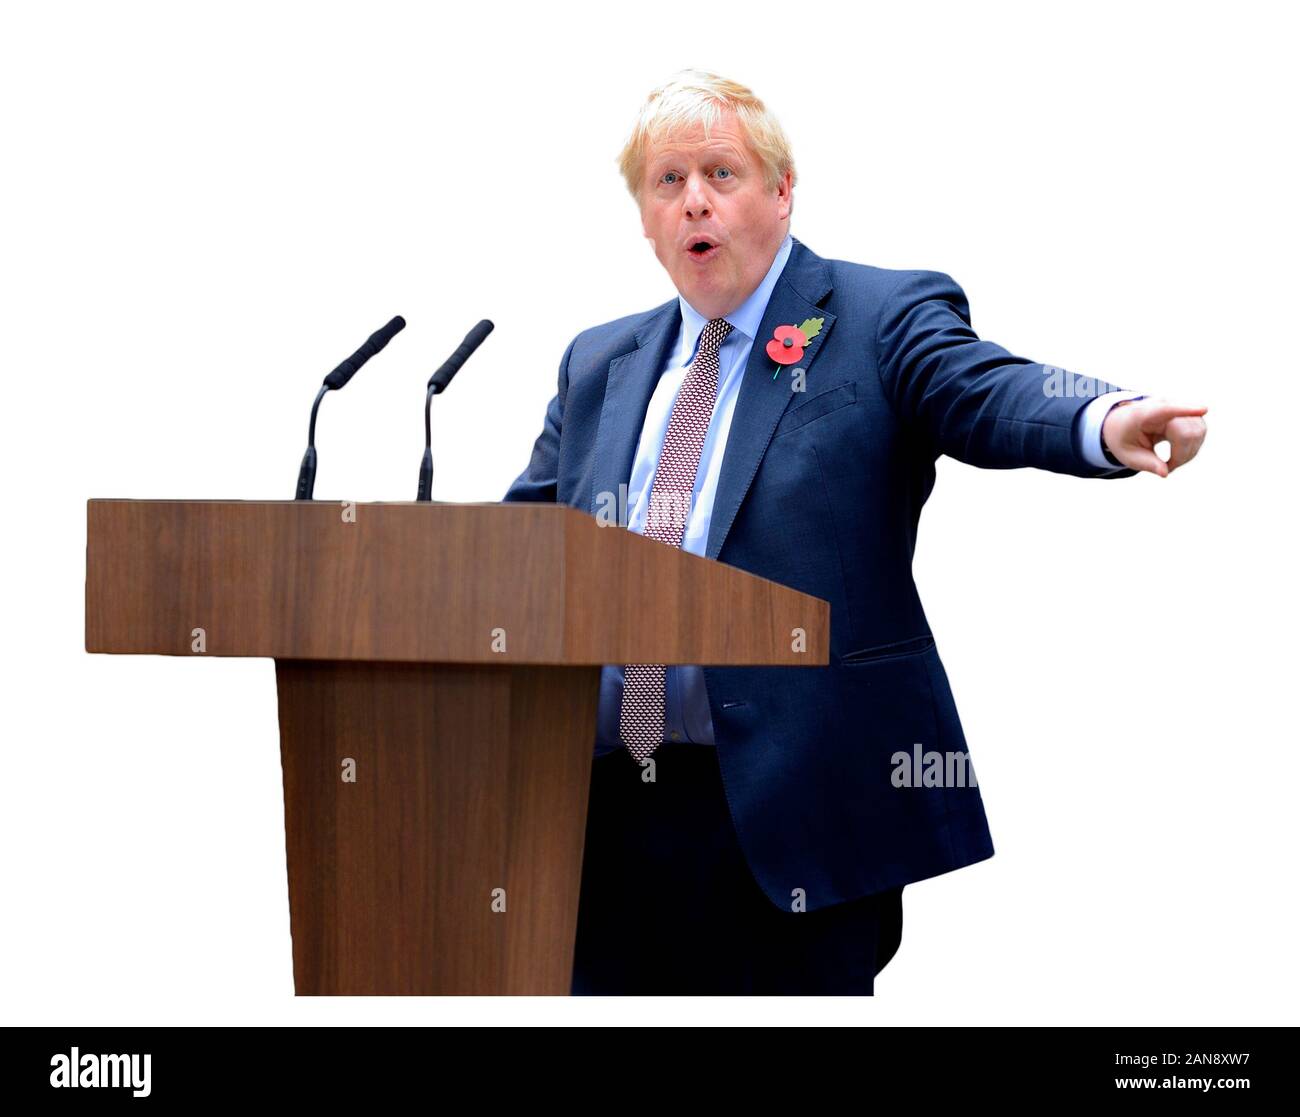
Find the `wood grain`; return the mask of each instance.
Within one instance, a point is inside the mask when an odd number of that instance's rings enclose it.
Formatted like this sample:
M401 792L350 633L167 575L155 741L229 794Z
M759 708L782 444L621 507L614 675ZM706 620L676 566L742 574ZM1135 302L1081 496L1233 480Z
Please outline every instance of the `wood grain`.
M299 995L569 994L599 674L596 668L486 667L280 661L276 661L295 986ZM343 759L356 762L356 783L343 782ZM504 890L505 911L492 910L496 889Z
M725 565L680 551L560 505L357 504L355 522L345 522L340 504L317 502L142 501L90 500L87 512L86 649L94 653L192 655L193 630L203 629L207 655L327 660L591 665L631 662L715 665L825 665L828 653L829 609L825 602ZM806 632L806 651L792 650L794 629ZM505 651L494 651L494 629L505 633ZM649 615L671 618L671 623L646 625Z

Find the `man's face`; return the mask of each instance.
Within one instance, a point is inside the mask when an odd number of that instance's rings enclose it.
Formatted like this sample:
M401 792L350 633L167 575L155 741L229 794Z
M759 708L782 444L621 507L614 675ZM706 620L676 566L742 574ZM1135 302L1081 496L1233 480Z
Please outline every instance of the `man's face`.
M648 149L640 200L643 230L680 294L699 312L712 320L733 312L755 290L767 272L787 231L791 202L791 175L788 171L774 190L764 185L762 165L749 146L734 113L726 109L706 141L702 126L667 137ZM694 251L701 241L713 246L705 251Z

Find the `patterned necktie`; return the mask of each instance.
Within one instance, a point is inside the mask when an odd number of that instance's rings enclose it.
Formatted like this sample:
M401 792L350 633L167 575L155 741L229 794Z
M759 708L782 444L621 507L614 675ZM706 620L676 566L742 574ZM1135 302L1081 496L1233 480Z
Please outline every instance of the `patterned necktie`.
M700 456L717 395L720 346L733 327L724 319L713 319L704 326L696 355L676 396L655 472L643 535L680 549L689 512ZM648 758L662 743L665 724L665 664L630 664L624 666L624 687L620 712L620 738L638 762Z

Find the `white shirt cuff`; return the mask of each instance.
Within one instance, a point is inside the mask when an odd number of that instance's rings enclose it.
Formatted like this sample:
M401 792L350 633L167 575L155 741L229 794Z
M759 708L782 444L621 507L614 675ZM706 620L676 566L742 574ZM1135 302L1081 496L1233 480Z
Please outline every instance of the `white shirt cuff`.
M1116 391L1104 394L1091 401L1084 409L1081 420L1080 443L1082 455L1089 465L1102 469L1113 469L1120 468L1106 458L1102 449L1102 425L1111 408L1122 401L1143 398L1143 394L1135 391Z

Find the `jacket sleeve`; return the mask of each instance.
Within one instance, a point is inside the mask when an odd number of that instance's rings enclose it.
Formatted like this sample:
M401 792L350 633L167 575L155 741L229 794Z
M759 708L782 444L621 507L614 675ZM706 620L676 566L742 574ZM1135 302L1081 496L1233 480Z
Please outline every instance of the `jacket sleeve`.
M568 386L568 365L576 340L576 336L566 349L560 364L556 394L548 404L541 432L535 441L529 464L511 485L503 498L503 502L556 502L559 456L564 404Z
M966 295L949 275L931 271L905 271L882 303L877 332L877 366L883 389L897 416L928 440L935 451L983 468L1033 467L1084 477L1132 477L1133 469L1095 467L1083 457L1079 442L1079 416L1092 398L1118 389L1110 383L1016 356L997 344L980 339L972 328Z

